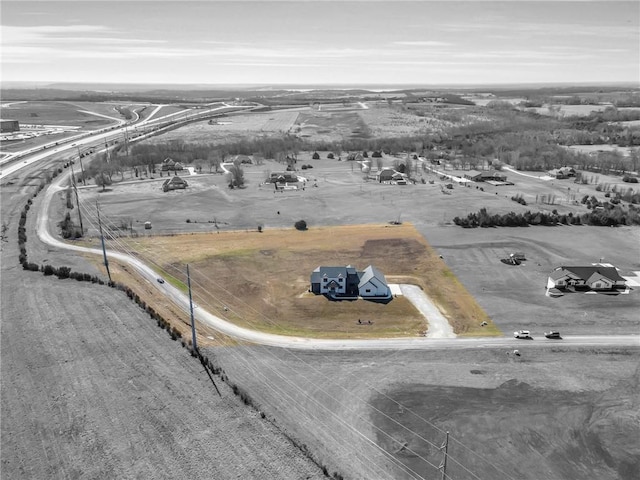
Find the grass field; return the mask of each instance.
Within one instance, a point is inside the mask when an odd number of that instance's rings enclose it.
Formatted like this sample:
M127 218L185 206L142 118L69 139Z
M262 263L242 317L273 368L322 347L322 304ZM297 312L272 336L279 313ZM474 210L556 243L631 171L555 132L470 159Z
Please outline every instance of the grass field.
M80 110L92 111L102 115L118 118L120 114L111 107L104 104L60 102L18 102L2 108L2 117L17 120L22 124L73 126L77 126L88 129L96 129L114 122L99 115L91 115Z
M159 258L167 271L184 282L184 267L188 263L197 286L193 291L198 303L241 325L274 333L332 338L397 337L421 335L427 328L426 319L401 295L386 305L362 300L335 302L308 293L310 273L319 265L352 265L362 269L371 263L384 272L390 282L412 283L421 286L449 320L456 333L471 335L497 333L492 325L480 327L481 322L490 320L438 256L413 226L406 224L400 226L380 225L360 225L314 228L308 231L298 231L294 229L270 229L264 232L246 231L131 239L130 244L134 249L153 258ZM374 321L372 325L360 326L357 319Z

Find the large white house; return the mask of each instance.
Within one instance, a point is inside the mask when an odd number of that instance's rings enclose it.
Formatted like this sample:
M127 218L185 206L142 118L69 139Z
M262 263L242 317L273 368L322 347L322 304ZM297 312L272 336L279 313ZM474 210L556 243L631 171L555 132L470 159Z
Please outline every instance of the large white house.
M349 266L319 266L312 272L310 280L311 286L310 291L316 294L328 296L335 299L344 298L355 298L360 297L374 299L390 299L392 294L383 274L373 266L369 266L362 271L357 271L355 267Z

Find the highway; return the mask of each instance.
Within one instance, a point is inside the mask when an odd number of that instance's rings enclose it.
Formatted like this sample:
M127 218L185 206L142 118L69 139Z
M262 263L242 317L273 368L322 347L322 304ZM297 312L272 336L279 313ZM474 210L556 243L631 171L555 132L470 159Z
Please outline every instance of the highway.
M164 116L154 117L163 105L158 105L148 118L136 123L129 123L123 120L117 125L94 132L85 132L63 140L17 152L9 155L0 161L0 180L15 173L25 166L38 162L55 154L63 153L72 150L92 148L97 150L104 149L106 144L130 134L135 135L129 140L140 140L158 132L159 130L208 118L208 117L240 110L252 110L254 106L247 105L237 106L225 104L218 107L200 110L174 112Z

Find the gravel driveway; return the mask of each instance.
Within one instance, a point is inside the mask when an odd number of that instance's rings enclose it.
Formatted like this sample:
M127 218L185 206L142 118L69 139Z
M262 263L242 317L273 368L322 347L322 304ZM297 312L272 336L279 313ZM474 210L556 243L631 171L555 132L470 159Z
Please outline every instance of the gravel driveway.
M452 328L448 321L419 286L407 284L400 284L400 291L427 319L429 323L429 327L426 336L428 338L452 338L456 337Z

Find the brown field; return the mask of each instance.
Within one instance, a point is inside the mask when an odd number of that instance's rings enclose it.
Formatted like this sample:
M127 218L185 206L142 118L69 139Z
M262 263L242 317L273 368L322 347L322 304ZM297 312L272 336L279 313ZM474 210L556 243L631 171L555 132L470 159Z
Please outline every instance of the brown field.
M289 131L294 124L299 112L296 110L291 111L276 111L252 114L225 115L216 119L221 124L210 124L206 121L193 123L183 128L167 132L161 136L150 139L150 143L163 143L173 140L180 140L190 143L208 143L215 144L239 141L250 135L264 136L281 135ZM167 114L164 109L157 114Z
M133 249L162 261L163 268L185 283L184 276L174 272L184 271L184 265L188 263L198 284L194 292L199 304L220 311L220 301L231 311L226 316L235 323L261 330L284 334L334 338L388 337L418 336L428 328L424 319L407 300L400 296L386 305L362 300L335 302L308 293L310 272L319 265L353 265L361 269L372 263L384 272L389 281L417 284L422 287L447 317L458 334L476 335L495 331L490 327L479 327L482 321L490 321L423 238L410 224L400 226L376 225L333 227L319 227L303 232L292 229L271 229L261 233L247 231L145 238L130 242ZM373 325L364 328L357 323L357 318L374 321Z

